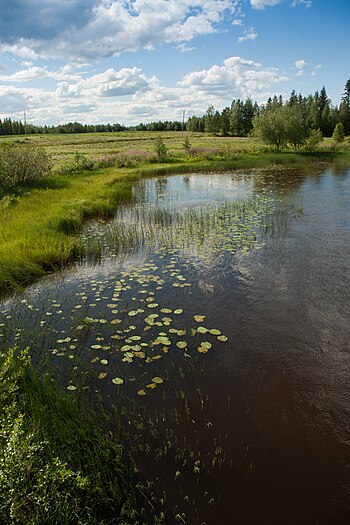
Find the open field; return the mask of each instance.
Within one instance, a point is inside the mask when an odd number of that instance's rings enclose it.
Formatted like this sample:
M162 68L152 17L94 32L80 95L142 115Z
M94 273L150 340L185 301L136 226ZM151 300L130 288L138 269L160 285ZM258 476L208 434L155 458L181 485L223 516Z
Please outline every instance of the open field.
M202 133L178 132L120 132L116 133L60 134L20 136L7 136L0 137L0 142L14 142L40 144L44 146L52 158L54 169L58 169L68 162L72 160L76 152L84 155L90 159L95 160L101 159L105 155L109 155L117 153L136 152L147 152L153 154L155 141L158 137L162 137L168 150L169 156L180 157L185 154L183 143L186 136L189 140L191 149L198 150L214 148L227 153L238 154L266 151L266 146L258 139L251 137L227 137L213 136ZM325 139L320 147L327 147L331 145L331 139Z

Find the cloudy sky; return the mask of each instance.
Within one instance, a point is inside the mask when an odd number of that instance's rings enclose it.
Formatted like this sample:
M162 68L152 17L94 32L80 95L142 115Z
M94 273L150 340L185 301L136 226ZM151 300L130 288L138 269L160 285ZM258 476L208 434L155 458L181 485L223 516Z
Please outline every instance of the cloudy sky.
M230 104L233 99L250 97L263 103L273 93L288 95L293 88L306 95L325 85L332 102L338 104L346 81L350 76L350 0L0 0L0 117L22 118L25 109L29 123L52 124L76 120L86 123L117 122L128 124L161 119L180 120L184 109L187 115L202 115L211 103L219 110Z

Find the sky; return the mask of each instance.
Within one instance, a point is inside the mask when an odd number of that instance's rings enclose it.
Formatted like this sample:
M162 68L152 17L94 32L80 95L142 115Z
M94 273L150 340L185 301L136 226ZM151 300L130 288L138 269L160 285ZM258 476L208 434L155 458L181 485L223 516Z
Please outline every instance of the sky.
M339 104L346 82L350 77L350 0L0 0L0 118L23 119L25 110L28 123L48 125L74 121L85 123L122 123L128 125L158 120L181 120L183 111L189 116L203 114L210 104L220 111L235 99L249 97L262 103L275 94L288 97L292 89L306 96L325 86L333 104Z

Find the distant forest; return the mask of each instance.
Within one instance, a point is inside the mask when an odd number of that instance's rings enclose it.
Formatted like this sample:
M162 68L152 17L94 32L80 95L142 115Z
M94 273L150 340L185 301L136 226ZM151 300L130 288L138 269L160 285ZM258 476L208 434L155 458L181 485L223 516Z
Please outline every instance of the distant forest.
M0 120L0 135L47 134L59 134L130 131L179 131L183 129L187 131L208 133L227 136L236 136L243 137L249 135L253 128L253 119L267 111L273 111L283 107L291 107L298 111L304 128L308 130L320 130L323 136L331 137L336 124L341 123L346 135L350 135L350 78L345 85L345 89L339 106L333 106L324 86L313 94L305 97L293 90L289 98L285 101L281 96L269 98L265 105L260 105L249 98L245 100L233 100L231 106L226 107L221 111L215 110L214 106L209 106L205 114L201 116L191 116L184 124L180 121L162 121L146 123L141 123L135 126L126 126L118 123L114 124L102 124L94 125L75 122L53 126L40 126L29 124L7 118Z

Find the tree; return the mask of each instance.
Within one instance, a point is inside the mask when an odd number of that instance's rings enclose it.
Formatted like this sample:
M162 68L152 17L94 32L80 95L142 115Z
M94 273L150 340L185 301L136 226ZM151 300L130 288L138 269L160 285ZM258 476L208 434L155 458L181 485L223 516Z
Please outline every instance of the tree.
M287 131L285 117L285 112L283 107L270 105L270 109L267 109L258 116L253 119L254 133L261 138L262 141L274 147L278 152L281 147L287 144L288 137L287 136Z
M344 128L342 123L337 123L334 129L332 137L333 141L337 144L338 144L344 141L345 136L344 132Z
M288 105L283 107L283 112L285 120L286 131L287 141L296 149L303 145L307 137L307 129L303 118L302 109L297 104L290 106Z
M188 153L191 147L190 141L188 136L187 135L184 139L183 144L182 144L184 149L186 152L187 153Z
M350 79L346 82L345 86L345 90L342 96L342 99L339 110L339 119L340 121L343 125L345 134L348 135L350 134Z
M214 114L215 114L213 105L210 105L207 110L205 116L205 126L204 128L205 132L209 133L213 133L214 131Z
M230 130L232 135L237 136L242 136L244 132L243 124L244 116L243 114L244 108L243 102L239 99L233 101L231 107Z
M221 114L220 123L220 133L225 136L229 134L230 130L230 117L231 111L229 107L225 107L227 108L224 108Z

